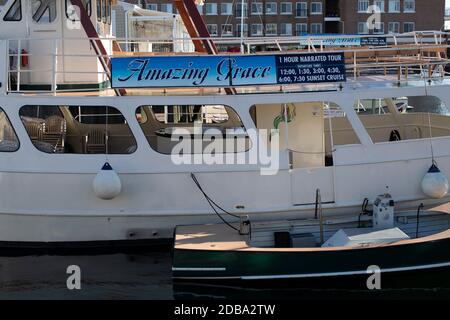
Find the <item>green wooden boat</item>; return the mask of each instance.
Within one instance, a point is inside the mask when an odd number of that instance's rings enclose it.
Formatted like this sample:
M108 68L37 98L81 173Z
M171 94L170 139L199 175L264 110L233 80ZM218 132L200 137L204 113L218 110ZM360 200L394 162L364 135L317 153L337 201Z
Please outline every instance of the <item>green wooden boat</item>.
M320 237L326 243L332 240L338 230L358 230L359 236L363 238L373 233L370 217L335 217L328 219L315 219L252 223L252 231L244 236L224 224L193 226L180 226L176 227L173 254L173 278L177 280L258 280L335 277L361 275L369 273L368 268L376 265L382 273L398 273L450 267L450 204L441 206L421 212L419 222L415 211L396 212L394 226L397 231L406 234L407 238L398 240L372 241L357 241L347 245L321 246ZM276 235L289 235L290 239L283 248L275 241Z

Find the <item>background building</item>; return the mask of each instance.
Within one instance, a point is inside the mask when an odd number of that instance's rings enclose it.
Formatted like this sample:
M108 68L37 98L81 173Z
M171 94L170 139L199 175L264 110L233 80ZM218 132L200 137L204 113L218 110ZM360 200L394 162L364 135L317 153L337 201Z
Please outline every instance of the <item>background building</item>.
M243 28L245 36L294 36L307 33L311 34L332 33L362 34L367 33L400 33L418 30L443 30L444 22L445 0L290 0L246 0L244 4L244 23ZM240 36L241 30L241 0L206 0L204 5L199 8L213 36ZM176 9L171 0L127 0L130 2L144 6L148 9L176 13ZM371 5L379 6L381 13L381 19L374 30L368 30L366 22L370 15L367 11Z

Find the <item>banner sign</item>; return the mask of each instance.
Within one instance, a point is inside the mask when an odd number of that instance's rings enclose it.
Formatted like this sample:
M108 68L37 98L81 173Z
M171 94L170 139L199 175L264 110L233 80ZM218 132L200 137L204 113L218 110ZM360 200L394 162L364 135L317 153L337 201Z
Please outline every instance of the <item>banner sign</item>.
M314 83L323 82L346 82L344 53L313 53L309 54L234 56L181 56L159 57L120 57L111 59L112 71L112 88L191 87L219 87L276 84Z
M366 38L361 38L361 46L386 46L387 44L387 38L385 37L364 37Z
M312 45L315 46L376 46L387 46L387 37L332 37L328 38L324 37L317 37L315 38L313 37L309 39L305 38L300 39L300 44L304 46Z

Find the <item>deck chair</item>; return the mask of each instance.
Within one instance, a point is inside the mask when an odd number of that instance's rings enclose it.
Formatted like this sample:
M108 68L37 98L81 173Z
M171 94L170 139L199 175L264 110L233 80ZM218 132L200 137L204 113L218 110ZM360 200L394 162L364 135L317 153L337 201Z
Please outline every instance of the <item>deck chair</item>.
M54 146L57 153L63 152L65 144L66 130L66 123L65 119L59 116L51 116L45 120L45 125L42 136L42 141L50 144Z
M26 130L29 136L32 141L38 141L42 140L43 127L41 123L33 121L28 121L30 122L25 122L25 124Z
M94 128L95 129L90 129L86 136L85 137L85 153L95 153L97 154L106 153L106 143L107 139L106 135L104 131L100 129Z

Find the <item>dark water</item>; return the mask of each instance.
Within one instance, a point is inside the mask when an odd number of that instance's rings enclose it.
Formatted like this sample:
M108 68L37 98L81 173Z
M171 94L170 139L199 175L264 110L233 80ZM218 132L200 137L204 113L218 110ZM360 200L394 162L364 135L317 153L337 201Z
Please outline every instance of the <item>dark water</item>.
M321 299L326 298L339 299L372 298L409 299L413 298L428 299L450 299L450 270L428 272L419 276L412 275L398 283L395 289L385 289L378 291L370 291L366 289L345 289L347 282L342 288L342 282L337 289L327 289L327 283L320 283L321 290L313 285L308 289L294 282L280 283L275 286L262 284L256 286L228 285L206 285L177 283L173 284L171 278L171 253L159 251L135 254L119 254L88 256L50 256L0 257L0 299L206 299L238 298L249 299ZM67 277L66 270L69 265L78 265L81 269L81 290L68 290L66 284ZM366 281L362 278L357 286L361 286Z

